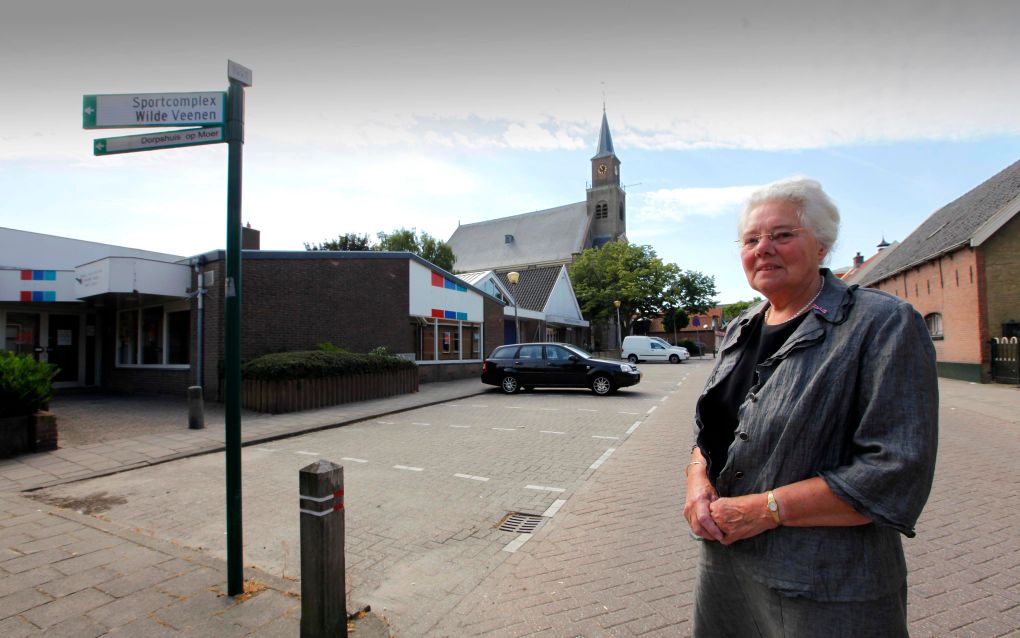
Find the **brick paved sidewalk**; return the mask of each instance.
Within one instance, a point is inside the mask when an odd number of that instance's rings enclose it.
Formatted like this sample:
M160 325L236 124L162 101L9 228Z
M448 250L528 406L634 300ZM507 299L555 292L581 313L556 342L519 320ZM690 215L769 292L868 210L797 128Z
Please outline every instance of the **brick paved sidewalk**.
M691 440L690 425L696 393L677 393L664 403L534 537L497 569L428 634L432 636L526 636L592 638L607 636L688 636L698 550L681 515L684 487L681 472ZM917 527L918 537L904 541L909 569L909 616L912 637L968 636L1020 638L1020 530L1020 390L1006 386L984 386L943 379L941 383L940 448L933 493ZM686 383L701 387L709 368L695 369Z
M185 399L172 397L97 397L84 394L58 398L52 405L58 419L58 427L77 430L71 439L85 442L72 446L61 445L59 450L0 460L0 493L52 486L70 481L91 478L224 449L223 405L211 404L207 407L206 429L192 430L187 429L187 405ZM416 393L301 412L273 415L245 412L242 416L242 445L261 443L478 394L492 389L475 379L423 384Z
M150 398L146 401L84 395L57 400L56 408L65 405L64 424L74 429L76 420L88 438L106 440L0 461L0 637L36 636L89 638L110 634L129 636L297 637L300 625L300 584L253 569L245 569L246 594L233 598L225 595L225 563L202 553L116 526L95 517L53 507L29 499L18 491L90 478L223 449L222 406L210 406L205 430L186 429L186 403L180 399ZM285 415L244 414L242 439L247 444L268 441L476 394L488 389L475 379L426 385L416 394ZM372 613L355 620L352 635L367 638L389 636L389 629ZM147 434L117 435L138 432L140 419Z

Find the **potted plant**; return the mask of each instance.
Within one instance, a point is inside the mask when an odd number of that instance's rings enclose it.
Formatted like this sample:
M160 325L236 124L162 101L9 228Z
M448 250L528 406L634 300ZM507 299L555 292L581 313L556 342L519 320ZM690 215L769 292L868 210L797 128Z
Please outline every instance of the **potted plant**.
M56 429L53 414L39 412L47 408L53 392L52 381L58 370L54 365L37 361L32 356L21 356L9 351L0 351L0 457L9 457L31 451L56 448Z

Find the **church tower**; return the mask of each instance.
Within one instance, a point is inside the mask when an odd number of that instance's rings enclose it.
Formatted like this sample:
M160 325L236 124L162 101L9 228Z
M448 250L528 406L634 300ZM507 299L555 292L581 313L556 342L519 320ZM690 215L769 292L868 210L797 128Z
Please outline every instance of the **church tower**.
M587 211L590 222L588 245L598 247L608 242L622 238L626 239L626 210L625 193L620 183L620 162L614 150L606 113L604 108L597 151L591 159L591 185L587 192Z

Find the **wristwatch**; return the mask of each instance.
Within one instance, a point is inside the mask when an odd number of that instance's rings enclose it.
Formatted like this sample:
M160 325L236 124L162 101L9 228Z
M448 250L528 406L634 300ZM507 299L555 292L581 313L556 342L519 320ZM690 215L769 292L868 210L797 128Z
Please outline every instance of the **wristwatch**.
M779 512L778 504L776 501L772 490L770 490L766 493L767 499L767 507L775 523L778 525L782 524Z

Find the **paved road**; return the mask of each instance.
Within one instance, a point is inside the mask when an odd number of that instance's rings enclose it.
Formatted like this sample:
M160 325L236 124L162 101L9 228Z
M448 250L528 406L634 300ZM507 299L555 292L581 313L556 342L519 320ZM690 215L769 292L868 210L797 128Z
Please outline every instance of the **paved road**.
M683 366L645 365L646 380L634 390L603 400L582 392L544 392L506 397L494 392L305 436L245 448L246 560L284 581L296 576L296 517L292 516L298 468L319 457L344 463L347 481L349 589L353 604L370 603L389 620L396 636L687 636L696 548L679 513L683 494L679 475L690 439L690 413L712 361L696 361ZM934 493L918 525L918 538L905 540L910 568L910 621L913 636L1020 636L1020 475L1016 471L1020 442L1020 390L942 380L941 443ZM222 555L222 455L209 455L43 490L45 497L105 502L109 524L200 548L209 556ZM493 528L508 510L547 515L537 534L522 536Z
M344 464L348 535L347 559L353 605L367 604L390 621L398 635L424 635L504 560L524 537L496 527L511 512L542 515L563 505L672 394L680 381L698 370L696 366L648 365L642 384L609 397L597 397L584 390L542 391L506 396L494 390L471 398L417 409L336 429L245 448L243 456L244 486L245 560L278 577L298 576L298 519L291 504L296 503L298 470L319 457ZM101 514L116 523L223 557L222 455L204 455L135 471L48 489L38 495L71 508L99 503L109 509Z

